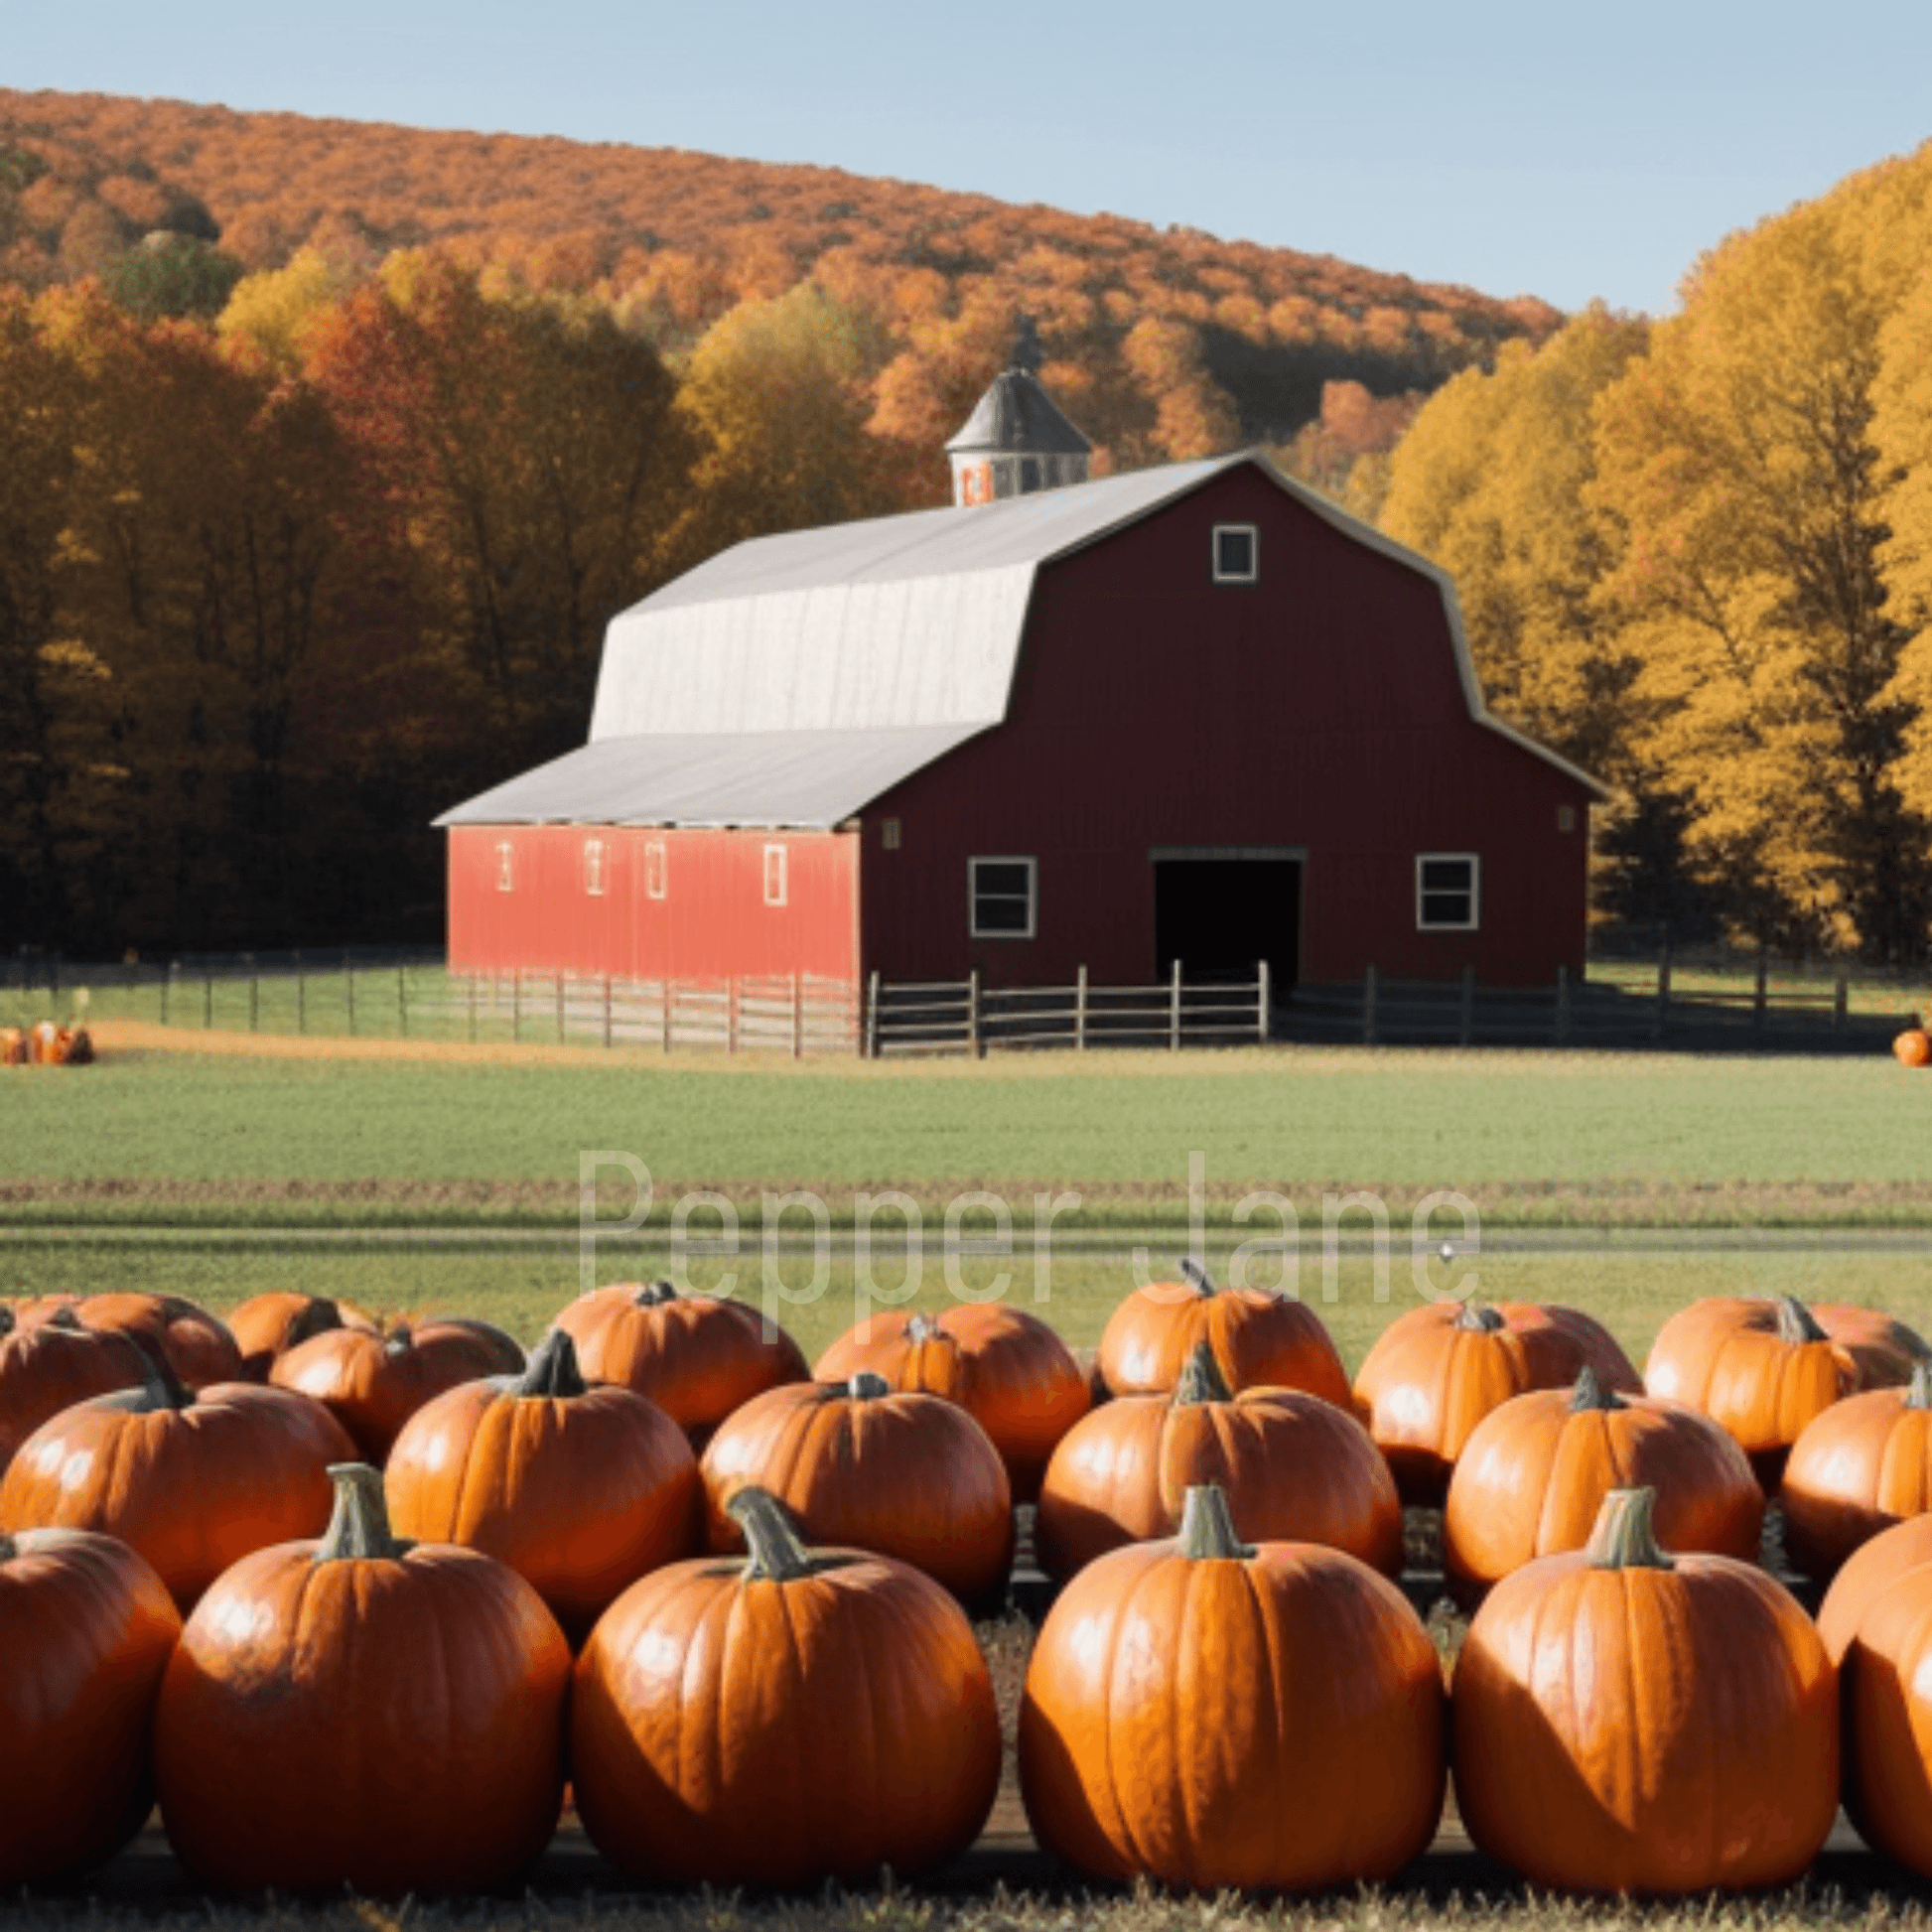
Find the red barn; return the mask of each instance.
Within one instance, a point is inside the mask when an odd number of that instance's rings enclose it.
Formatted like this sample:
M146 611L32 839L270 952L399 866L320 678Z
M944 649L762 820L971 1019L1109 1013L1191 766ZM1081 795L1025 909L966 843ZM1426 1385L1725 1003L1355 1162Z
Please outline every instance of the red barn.
M1384 977L1541 984L1584 966L1589 776L1486 713L1447 576L1250 454L1051 486L978 481L986 501L759 540L727 551L619 617L609 628L588 745L450 811L450 961L459 972L542 971L648 980L806 973L843 981L960 979L974 966L988 986L1065 985L1083 965L1096 985L1148 984L1180 959L1189 980L1271 966L1276 984Z

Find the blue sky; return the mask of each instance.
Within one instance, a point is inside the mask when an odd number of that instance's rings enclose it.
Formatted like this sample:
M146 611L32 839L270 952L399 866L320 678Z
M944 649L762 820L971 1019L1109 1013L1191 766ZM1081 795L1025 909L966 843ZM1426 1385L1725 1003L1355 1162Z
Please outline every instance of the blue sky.
M0 83L137 94L432 126L562 135L835 166L1278 244L1485 291L1668 313L1684 270L1725 233L1823 192L1841 177L1932 138L1932 1L1628 0L1606 9L1515 0L1358 0L1351 6L1245 0L1164 7L981 0L945 8L873 0L648 5L606 0L346 0L298 9L234 0L0 0Z

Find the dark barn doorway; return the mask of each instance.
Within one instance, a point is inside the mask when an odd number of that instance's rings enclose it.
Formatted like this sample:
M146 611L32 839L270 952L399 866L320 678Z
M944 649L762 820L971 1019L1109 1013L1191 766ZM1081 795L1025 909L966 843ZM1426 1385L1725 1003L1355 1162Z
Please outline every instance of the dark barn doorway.
M1178 957L1186 981L1252 981L1258 961L1268 960L1272 987L1284 991L1296 983L1299 971L1302 856L1295 854L1167 853L1155 851L1157 976L1166 980Z

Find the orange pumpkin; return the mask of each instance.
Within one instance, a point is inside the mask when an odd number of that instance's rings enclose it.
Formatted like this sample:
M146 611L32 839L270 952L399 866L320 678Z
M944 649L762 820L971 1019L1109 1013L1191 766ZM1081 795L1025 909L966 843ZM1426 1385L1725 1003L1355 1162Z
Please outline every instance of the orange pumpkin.
M1389 1462L1405 1502L1427 1505L1442 1503L1454 1467L1476 1426L1505 1402L1532 1389L1570 1388L1587 1366L1603 1387L1636 1393L1641 1386L1634 1369L1609 1333L1583 1311L1556 1305L1428 1303L1403 1314L1385 1330L1367 1354L1354 1384L1354 1404Z
M85 1328L71 1310L64 1309L32 1327L16 1327L12 1310L0 1306L0 1473L6 1467L21 1444L45 1422L75 1403L115 1389L137 1387L144 1382L149 1364L139 1347L124 1335Z
M1067 1434L1048 1466L1035 1521L1035 1548L1042 1571L1063 1581L1097 1557L1123 1544L1172 1536L1177 1531L1187 1490L1210 1482L1224 1490L1231 1512L1257 1540L1310 1542L1342 1549L1390 1576L1401 1571L1404 1556L1402 1506L1386 1463L1361 1425L1344 1410L1305 1391L1261 1387L1230 1393L1215 1363L1211 1345L1202 1340L1171 1396L1125 1396L1094 1410Z
M30 1064L31 1048L26 1032L17 1026L10 1026L0 1031L0 1064Z
M1932 1365L1921 1364L1908 1388L1878 1388L1852 1395L1821 1412L1804 1430L1790 1451L1781 1486L1785 1551L1798 1572L1817 1581L1829 1580L1860 1546L1897 1522L1932 1509Z
M225 1321L242 1355L244 1373L249 1380L264 1380L279 1357L315 1334L346 1325L376 1331L376 1320L352 1305L295 1292L268 1292L249 1299L230 1311Z
M1085 1873L1113 1881L1139 1876L1198 1889L1293 1889L1386 1879L1425 1850L1436 1831L1444 1797L1444 1701L1440 1661L1416 1613L1392 1583L1344 1552L1299 1543L1241 1544L1220 1491L1210 1485L1188 1490L1177 1538L1130 1545L1096 1559L1068 1583L1040 1627L1024 1684L1018 1760L1026 1812L1039 1844Z
M1856 1828L1868 1845L1922 1875L1932 1875L1932 1569L1920 1564L1896 1576L1865 1607L1844 1656L1845 1805Z
M1922 1068L1932 1061L1932 1037L1923 1029L1915 1027L1902 1032L1893 1038L1892 1051L1901 1064L1911 1068Z
M456 1315L429 1314L406 1317L400 1325L408 1327L418 1343L448 1334L460 1334L474 1344L481 1358L488 1361L487 1374L520 1375L528 1363L526 1353L514 1337L497 1325L475 1317Z
M1808 1311L1827 1335L1844 1349L1859 1370L1862 1386L1868 1388L1908 1384L1919 1364L1932 1362L1932 1347L1913 1327L1884 1311L1850 1305L1813 1303Z
M703 1294L682 1294L669 1282L613 1284L578 1299L557 1314L555 1324L573 1336L583 1373L590 1379L627 1387L657 1404L700 1445L728 1414L774 1385L808 1380L806 1361L790 1336L748 1305Z
M46 1319L60 1307L70 1306L83 1325L98 1331L123 1333L152 1353L164 1353L175 1374L193 1390L245 1378L240 1352L224 1323L193 1302L179 1296L112 1291L80 1299L66 1296L43 1298L22 1311L22 1325Z
M1233 1389L1262 1386L1301 1388L1344 1407L1349 1401L1347 1376L1338 1352L1318 1316L1299 1301L1271 1292L1253 1289L1219 1290L1198 1263L1184 1257L1178 1265L1185 1280L1138 1289L1116 1308L1102 1334L1096 1367L1105 1389L1113 1395L1165 1393L1173 1388L1198 1343L1208 1341L1225 1382Z
M116 1539L83 1531L45 1529L0 1535L0 1884L10 1888L86 1867L108 1858L134 1835L152 1807L147 1740L162 1677L182 1627L178 1611L160 1578L131 1548Z
M405 1422L429 1400L454 1386L494 1373L498 1356L493 1346L462 1329L450 1327L419 1337L404 1324L380 1334L345 1326L320 1332L286 1352L270 1368L270 1384L310 1396L331 1411L352 1439L360 1455L380 1466Z
M874 1317L835 1342L820 1356L813 1373L818 1381L843 1381L861 1369L873 1369L899 1390L933 1393L959 1404L981 1424L1003 1456L1016 1499L1032 1500L1055 1446L1090 1408L1089 1380L1055 1330L1035 1315L997 1304L970 1304L949 1308L936 1316L894 1311Z
M386 1465L385 1488L393 1527L403 1536L478 1549L509 1565L535 1587L574 1644L581 1642L600 1613L637 1577L700 1549L702 1488L696 1458L682 1431L663 1412L626 1389L585 1384L568 1334L552 1329L519 1377L498 1376L463 1383L428 1402L400 1430Z
M1865 1542L1844 1563L1823 1598L1817 1617L1820 1633L1835 1664L1842 1663L1866 1610L1904 1573L1932 1562L1932 1512L1909 1517Z
M156 1780L169 1843L199 1879L244 1890L351 1887L378 1895L486 1888L512 1881L547 1844L561 1812L569 1646L535 1590L510 1569L473 1550L395 1541L384 1516L381 1475L364 1464L334 1468L336 1506L324 1537L259 1551L223 1574L189 1620L163 1682L153 1732Z
M1731 1434L1745 1451L1768 1494L1776 1485L1791 1447L1814 1417L1862 1386L1862 1372L1848 1345L1834 1342L1801 1302L1786 1296L1778 1299L1708 1298L1672 1315L1657 1334L1646 1365L1644 1386L1651 1395L1684 1403L1713 1417Z
M1452 1693L1453 1775L1460 1813L1474 1843L1542 1887L1670 1895L1794 1880L1822 1848L1838 1810L1839 1748L1836 1673L1810 1620L1787 1590L1756 1566L1713 1554L1666 1555L1651 1533L1652 1490L1613 1490L1585 1549L1542 1558L1498 1582L1472 1620L1456 1664Z
M1536 1390L1514 1397L1489 1413L1470 1435L1449 1481L1444 1519L1445 1573L1466 1586L1483 1589L1537 1558L1586 1546L1607 1495L1616 1488L1647 1487L1656 1490L1656 1535L1669 1549L1714 1552L1749 1562L1758 1555L1764 1502L1748 1462L1732 1439L1709 1418L1676 1404L1605 1390L1587 1367L1572 1390Z
M772 1497L748 1487L731 1504L751 1556L742 1561L707 1559L661 1568L630 1587L601 1618L576 1666L569 1720L575 1804L594 1845L627 1871L652 1882L768 1886L871 1882L883 1866L909 1873L944 1865L977 1838L997 1794L1002 1752L998 1714L987 1666L962 1611L938 1587L910 1567L853 1549L807 1551Z
M1002 1595L1011 1565L1014 1531L1010 1488L1004 1465L985 1431L965 1411L937 1396L896 1391L873 1371L860 1371L844 1383L794 1383L767 1390L732 1414L711 1439L702 1459L711 1549L731 1552L744 1546L729 1501L743 1487L766 1488L793 1514L808 1541L868 1549L912 1565L975 1606Z
M86 1528L119 1537L150 1562L185 1612L228 1565L264 1546L316 1533L328 1519L331 1493L327 1467L353 1453L348 1439L321 1406L299 1395L242 1383L216 1384L198 1392L186 1388L162 1357L147 1361L144 1385L88 1399L58 1413L24 1442L0 1482L0 1528Z

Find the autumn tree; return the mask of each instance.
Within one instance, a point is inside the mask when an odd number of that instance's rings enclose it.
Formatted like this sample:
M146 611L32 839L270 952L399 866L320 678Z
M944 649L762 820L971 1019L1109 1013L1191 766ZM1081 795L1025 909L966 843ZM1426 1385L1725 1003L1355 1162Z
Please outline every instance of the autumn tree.
M1654 718L1643 748L1692 803L1691 849L1725 897L1735 925L1765 940L1853 940L1874 959L1922 959L1932 906L1927 821L1907 804L1899 780L1911 711L1892 684L1907 630L1889 608L1881 567L1884 480L1873 438L1873 389L1892 291L1863 242L1868 198L1841 197L1800 207L1714 250L1687 283L1683 313L1655 330L1650 348L1603 397L1598 417L1596 502L1625 535L1608 588L1643 667L1639 689Z

